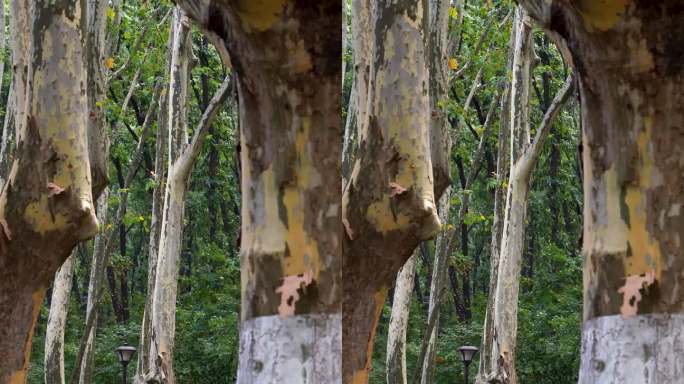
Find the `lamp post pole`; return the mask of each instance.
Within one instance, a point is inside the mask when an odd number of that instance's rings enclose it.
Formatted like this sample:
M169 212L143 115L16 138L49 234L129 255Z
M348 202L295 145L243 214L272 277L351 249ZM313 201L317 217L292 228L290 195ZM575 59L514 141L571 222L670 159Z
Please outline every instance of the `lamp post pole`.
M468 384L468 377L470 361L466 361L468 362L465 362L464 376L464 383L467 384Z

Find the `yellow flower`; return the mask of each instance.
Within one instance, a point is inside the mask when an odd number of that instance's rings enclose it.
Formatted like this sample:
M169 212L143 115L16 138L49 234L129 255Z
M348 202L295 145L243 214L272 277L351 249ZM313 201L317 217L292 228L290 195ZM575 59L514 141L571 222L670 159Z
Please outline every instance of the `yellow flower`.
M114 59L111 57L110 57L105 60L105 67L108 69L112 69L114 66Z

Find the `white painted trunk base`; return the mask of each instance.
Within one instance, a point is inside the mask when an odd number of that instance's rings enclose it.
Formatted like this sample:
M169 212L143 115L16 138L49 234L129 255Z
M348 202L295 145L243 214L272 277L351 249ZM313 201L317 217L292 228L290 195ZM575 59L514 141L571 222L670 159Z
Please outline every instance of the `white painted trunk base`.
M237 384L302 384L341 383L342 344L341 339L341 314L309 314L281 317L276 315L259 317L247 320L241 324L240 354Z
M669 384L684 382L684 314L646 314L625 318L621 315L605 316L592 319L583 323L582 338L581 365L578 384Z

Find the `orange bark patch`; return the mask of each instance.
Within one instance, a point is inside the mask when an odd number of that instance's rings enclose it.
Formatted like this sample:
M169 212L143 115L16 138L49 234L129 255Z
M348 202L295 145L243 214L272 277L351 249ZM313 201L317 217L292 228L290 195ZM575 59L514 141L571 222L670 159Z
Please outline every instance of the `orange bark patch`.
M40 288L32 294L32 322L26 339L23 347L24 355L23 364L22 368L11 375L9 379L9 384L25 384L27 379L32 342L33 333L40 309L46 292L46 288Z
M308 271L303 274L286 276L283 280L282 285L274 290L281 295L281 302L278 308L278 312L281 317L286 317L294 314L295 310L295 304L300 298L298 290L311 284L313 280L313 271Z
M623 294L623 303L620 309L622 316L626 318L637 314L638 304L641 300L642 296L640 290L654 283L655 281L655 271L651 271L643 275L634 275L626 277L625 285L617 290L619 293Z

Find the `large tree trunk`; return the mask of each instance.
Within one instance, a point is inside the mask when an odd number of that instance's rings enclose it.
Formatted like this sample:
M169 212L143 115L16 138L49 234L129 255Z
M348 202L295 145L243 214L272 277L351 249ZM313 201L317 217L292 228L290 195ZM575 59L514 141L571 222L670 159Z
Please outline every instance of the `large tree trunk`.
M87 133L86 73L82 43L81 6L77 1L29 2L12 1L11 25L17 131L17 150L11 173L0 197L0 222L2 229L0 237L0 325L0 383L20 383L26 380L33 329L46 290L55 273L77 242L90 238L97 232L97 224L92 199Z
M394 291L394 296L392 302L392 311L388 331L388 335L386 361L387 384L407 384L406 361L406 335L412 294L414 286L414 278L416 270L418 247L413 254L401 268L397 276Z
M218 37L227 47L238 75L241 134L242 198L242 318L238 382L336 383L340 381L341 373L341 215L340 139L342 134L340 118L341 11L340 2L322 1L313 3L274 1L267 6L245 2L238 8L231 4L179 1L180 5L211 35Z
M429 68L429 125L432 165L434 180L434 196L441 196L449 185L451 181L449 171L449 156L451 143L445 103L439 102L447 98L447 62L449 6L449 2L445 0L430 0L426 25L427 35L426 57ZM406 370L405 341L408 322L411 292L415 286L414 279L418 247L413 255L402 268L397 276L390 325L388 332L387 371L388 383L407 383ZM406 275L411 272L411 276Z
M44 369L44 378L46 384L65 384L64 367L64 336L70 296L75 265L75 250L66 260L58 270L56 274L52 289L49 314L45 338Z
M214 119L229 94L230 76L226 78L214 97L209 102L189 144L185 137L186 127L187 81L189 55L191 48L191 41L186 17L181 9L177 8L175 12L173 44L171 66L171 80L169 86L169 164L159 245L154 293L151 317L151 328L148 357L149 371L145 376L146 382L175 383L175 376L173 368L173 356L175 329L175 315L185 202L192 170Z
M547 110L532 142L530 140L529 112L530 68L532 56L531 21L522 7L517 7L514 30L516 31L514 49L510 112L511 116L510 136L511 140L511 163L508 183L505 216L503 227L500 260L497 276L497 285L494 293L494 305L492 317L494 341L492 345L492 366L486 377L491 383L517 383L515 360L519 283L524 244L524 235L528 196L533 170L539 158L543 144L558 112L571 93L573 76L569 76L565 83Z
M375 330L388 290L398 271L421 241L431 238L439 231L439 219L436 214L429 126L428 72L423 43L423 2L409 1L364 3L356 0L353 5L354 16L367 25L365 31L354 30L354 54L371 58L368 75L357 67L357 78L359 150L350 181L345 190L343 201L343 221L345 226L344 253L343 356L343 382L364 383L368 380ZM401 46L400 53L394 50Z
M680 383L684 364L679 339L684 321L681 244L684 231L683 157L684 135L682 59L678 49L682 44L684 12L679 1L669 0L657 2L598 2L582 8L574 8L561 1L528 1L522 2L544 27L551 30L557 40L566 42L579 73L582 108L584 175L584 314L580 383L618 383L632 381L638 376L643 383Z

